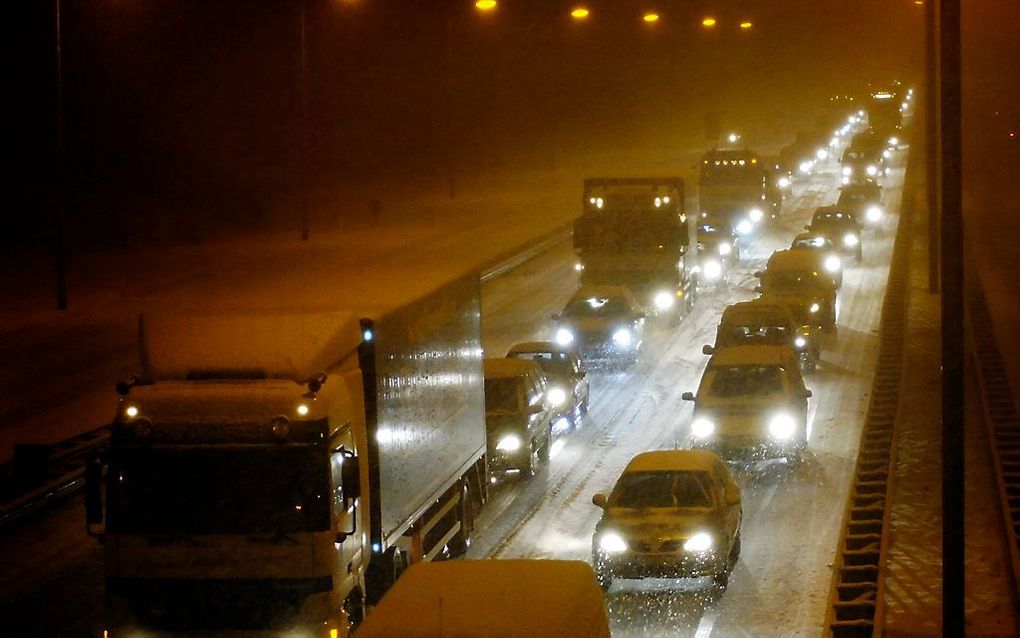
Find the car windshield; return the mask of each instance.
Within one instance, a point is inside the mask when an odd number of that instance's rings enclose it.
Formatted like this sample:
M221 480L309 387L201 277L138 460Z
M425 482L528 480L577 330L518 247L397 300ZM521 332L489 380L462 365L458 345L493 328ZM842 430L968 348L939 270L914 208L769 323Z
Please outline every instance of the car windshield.
M874 199L873 195L864 192L856 191L851 192L847 191L840 194L837 203L840 205L865 203Z
M611 317L624 315L630 313L630 306L623 298L603 295L594 295L576 298L570 301L564 311L563 315L575 318L598 317Z
M713 504L713 495L710 477L706 471L672 471L628 472L621 476L613 490L609 500L609 506L631 509L658 508L710 508Z
M730 366L711 367L707 372L707 381L710 394L716 397L741 397L774 395L783 393L783 378L785 370L781 366L738 365Z
M486 413L516 413L520 408L519 381L515 378L494 378L486 379L484 384Z
M846 212L835 212L831 213L817 213L812 221L812 225L825 225L829 224L833 225L850 224L854 223L854 220L853 216Z
M827 248L832 243L826 237L820 236L815 237L801 238L795 239L792 245L793 248L801 248L814 249L818 250Z
M786 270L771 272L767 270L763 281L763 287L768 290L785 291L796 294L802 293L806 290L812 290L822 286L821 276L816 271L808 270Z
M768 345L782 345L789 342L789 336L788 327L780 320L774 317L746 317L730 322L725 323L720 327L716 346L745 345L759 344Z

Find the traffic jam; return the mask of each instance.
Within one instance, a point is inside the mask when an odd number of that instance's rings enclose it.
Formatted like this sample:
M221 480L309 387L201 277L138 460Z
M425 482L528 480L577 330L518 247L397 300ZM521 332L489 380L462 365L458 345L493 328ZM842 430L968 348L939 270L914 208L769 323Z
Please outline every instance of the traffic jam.
M649 330L677 327L703 297L710 299L741 273L743 255L753 252L757 238L784 217L783 200L824 167L836 178L837 199L816 206L803 230L789 238L789 247L767 255L764 268L753 272L755 297L728 304L719 315L713 342L702 347L706 358L699 383L681 396L694 405L685 433L671 450L644 450L629 460L616 482L590 499L601 512L591 538L591 563L604 592L618 582L639 579L693 579L713 596L721 596L741 555L742 494L734 473L750 465L771 464L794 471L811 452L811 377L824 362L824 350L839 339L841 290L846 272L869 262L867 242L895 227L881 186L902 149L902 115L909 110L914 91L897 87L873 92L863 101L834 98L837 120L827 136L799 134L795 142L770 159L745 148L736 133L703 156L699 168L697 213L685 210L683 180L644 178L603 178L585 180L582 215L574 222L573 243L579 285L548 328L549 340L516 344L503 359L486 358L486 397L491 483L534 477L537 464L549 463L550 451L584 425L589 409L601 399L590 381L595 374L627 375L645 351ZM506 420L511 411L519 415L515 424Z

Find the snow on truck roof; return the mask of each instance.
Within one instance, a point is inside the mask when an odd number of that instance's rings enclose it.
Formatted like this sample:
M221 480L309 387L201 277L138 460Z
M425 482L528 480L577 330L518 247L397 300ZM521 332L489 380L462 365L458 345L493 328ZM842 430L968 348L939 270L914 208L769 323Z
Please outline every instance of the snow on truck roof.
M584 561L530 559L496 560L490 559L415 563L409 568L369 614L357 632L358 638L463 636L498 638L549 637L608 638L610 634L604 599L591 567Z
M185 379L199 371L205 373L212 371L244 371L264 374L266 378L288 379L302 381L333 367L354 353L363 339L358 316L350 311L309 313L178 313L144 314L140 320L140 337L143 343L143 364L146 374L157 380Z
M636 472L677 471L709 471L716 465L719 460L715 453L707 450L660 450L641 453L635 456L626 466L623 473Z

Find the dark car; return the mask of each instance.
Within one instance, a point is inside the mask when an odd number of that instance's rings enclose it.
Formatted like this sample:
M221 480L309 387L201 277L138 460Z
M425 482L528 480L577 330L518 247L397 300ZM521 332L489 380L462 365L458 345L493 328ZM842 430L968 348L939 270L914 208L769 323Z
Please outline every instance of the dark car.
M552 421L554 433L567 428L574 429L588 410L590 395L590 386L585 365L576 349L549 341L516 343L508 352L507 358L533 361L538 364L545 376L548 388L548 401L553 412Z
M697 269L699 286L716 286L727 282L730 267L740 259L740 249L738 237L732 232L727 224L701 223L697 230L698 252L698 262Z
M586 361L628 364L636 361L642 348L645 319L645 312L629 289L624 286L581 286L567 303L563 311L552 318L558 322L555 331L555 342L564 346L574 346Z
M609 495L599 492L592 497L593 503L604 511L596 526L592 540L593 565L600 585L605 591L610 588L614 579L675 578L710 577L715 587L721 590L726 588L730 574L739 559L742 510L740 490L730 471L717 455L707 450L657 450L638 454L627 464Z
M795 236L791 243L790 250L799 251L810 251L817 256L820 269L830 276L836 288L841 288L843 280L843 264L840 256L841 252L827 235L808 231L804 231Z
M820 342L811 326L801 324L793 313L794 299L761 297L753 300L734 303L724 309L717 330L714 345L704 345L703 354L711 355L723 348L747 345L787 345L797 353L803 371L813 371L820 357Z
M856 217L849 211L841 209L835 206L827 206L816 209L810 224L804 227L807 231L824 235L844 254L853 255L859 264L863 254L862 248L861 227Z
M830 331L835 326L838 312L837 291L831 279L818 270L817 258L806 251L790 250L774 251L764 271L756 271L754 275L760 278L761 284L757 288L765 297L787 299L797 323Z
M848 211L864 224L869 227L879 227L885 216L885 211L881 201L881 187L873 180L865 180L865 181L847 185L842 187L836 205L838 209Z
M535 474L540 461L548 461L551 447L551 412L548 404L547 387L544 375L536 363L503 358L485 358L484 362L485 416L487 436L487 453L489 472L494 477L509 472L518 472L526 479Z

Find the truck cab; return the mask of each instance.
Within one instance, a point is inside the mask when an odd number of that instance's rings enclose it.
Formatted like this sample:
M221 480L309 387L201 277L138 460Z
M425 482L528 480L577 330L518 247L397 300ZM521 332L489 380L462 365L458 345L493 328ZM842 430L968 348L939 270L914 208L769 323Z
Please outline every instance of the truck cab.
M713 217L727 220L732 230L740 235L751 235L765 220L774 220L779 217L783 196L777 183L763 160L758 154L748 150L712 150L704 155L700 164L699 183L699 214L705 218Z

